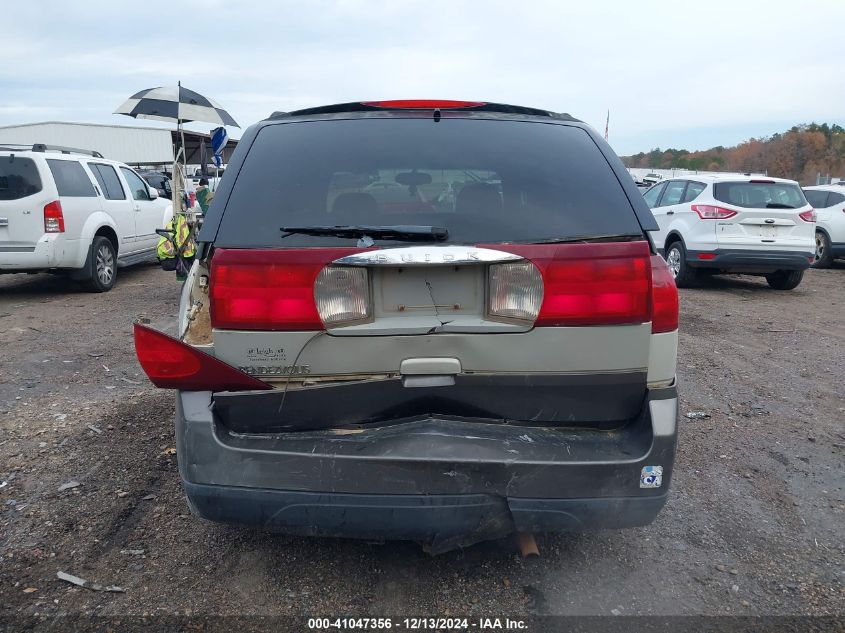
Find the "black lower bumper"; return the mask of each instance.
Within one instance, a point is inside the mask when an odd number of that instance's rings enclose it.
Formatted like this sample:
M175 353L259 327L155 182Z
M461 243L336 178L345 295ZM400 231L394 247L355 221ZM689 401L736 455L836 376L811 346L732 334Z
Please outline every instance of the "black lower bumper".
M690 267L718 269L727 272L770 273L779 270L804 270L810 267L814 254L810 252L803 253L772 250L717 249L712 251L703 251L687 250L687 263Z
M635 498L599 498L553 499L511 498L480 494L450 495L385 495L347 494L253 489L185 483L185 488L193 510L203 518L221 522L256 525L272 530L312 536L335 536L371 539L401 539L425 541L435 553L484 540L502 537L514 531L544 532L577 531L590 529L638 527L651 523L665 504L666 495Z
M830 250L833 256L838 258L845 257L845 243L831 243Z

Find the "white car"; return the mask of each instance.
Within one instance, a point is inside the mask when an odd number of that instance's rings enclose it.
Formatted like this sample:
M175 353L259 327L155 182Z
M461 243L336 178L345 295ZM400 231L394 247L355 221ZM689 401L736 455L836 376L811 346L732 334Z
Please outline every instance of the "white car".
M763 275L772 288L784 290L795 288L801 282L804 272L815 260L815 213L798 184L792 180L731 175L696 175L668 180L656 185L644 193L644 199L651 209L660 230L651 233L656 248L665 258L679 287L690 285L700 273L734 273Z
M47 271L65 274L95 292L108 291L114 286L118 267L154 259L159 236L155 232L172 218L172 206L127 165L104 158L96 152L36 144L32 146L0 146L0 273L40 272Z
M817 215L816 234L816 260L813 266L817 268L826 268L830 266L835 258L845 258L845 182L840 184L805 187L803 190L808 201L816 211Z

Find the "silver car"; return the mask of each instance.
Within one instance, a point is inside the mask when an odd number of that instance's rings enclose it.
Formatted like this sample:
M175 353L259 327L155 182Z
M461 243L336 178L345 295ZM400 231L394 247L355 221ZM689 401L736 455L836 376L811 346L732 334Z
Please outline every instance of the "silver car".
M672 475L676 442L678 290L646 233L658 227L619 159L593 129L569 116L528 108L476 102L399 101L345 104L274 115L250 128L239 144L198 238L200 250L182 293L178 339L137 323L135 344L141 365L156 386L177 390L176 436L180 472L191 509L202 517L301 534L424 541L436 552L519 531L559 531L642 526L652 521L664 505Z

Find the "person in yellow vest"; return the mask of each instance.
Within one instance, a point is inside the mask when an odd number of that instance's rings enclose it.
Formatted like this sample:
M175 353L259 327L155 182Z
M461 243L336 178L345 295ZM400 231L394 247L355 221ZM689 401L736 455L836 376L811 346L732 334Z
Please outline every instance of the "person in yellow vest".
M186 273L193 261L196 251L196 245L191 235L191 229L184 214L179 213L174 216L164 229L174 236L170 238L161 237L158 243L157 254L161 267L165 270ZM179 259L182 263L180 272Z

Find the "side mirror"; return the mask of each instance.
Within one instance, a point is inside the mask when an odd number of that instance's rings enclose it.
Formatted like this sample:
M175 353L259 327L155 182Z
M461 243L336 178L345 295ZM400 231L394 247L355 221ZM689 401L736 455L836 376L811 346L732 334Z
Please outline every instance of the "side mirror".
M151 200L156 199L159 197L159 193L157 189L153 187L148 187L148 193L149 197Z

